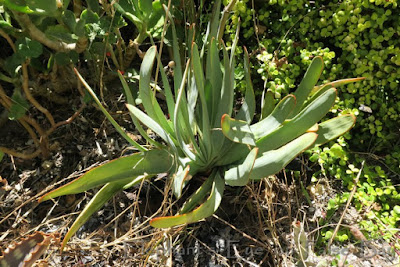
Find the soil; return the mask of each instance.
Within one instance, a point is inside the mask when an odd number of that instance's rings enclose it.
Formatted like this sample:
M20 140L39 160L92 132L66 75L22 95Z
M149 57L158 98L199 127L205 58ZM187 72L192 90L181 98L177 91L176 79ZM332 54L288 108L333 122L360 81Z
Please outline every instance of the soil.
M159 177L118 194L84 224L60 254L59 242L53 242L40 261L41 266L252 266L318 266L331 266L336 259L337 266L387 266L398 264L398 256L391 252L390 245L382 240L361 243L355 239L348 243L336 243L327 251L319 252L320 257L311 252L315 249L312 241L318 239L318 221L326 215L325 209L328 201L340 188L327 180L321 182L320 194L311 195L310 204L300 188L299 180L308 181L306 172L296 179L293 172L287 171L275 177L270 177L242 188L227 188L221 206L215 216L194 224L166 230L152 229L148 223L150 217L159 215L163 212L164 188L168 182L167 177ZM92 168L129 152L129 145L94 106L88 105L72 123L58 128L50 137L51 143L59 142L58 148L46 159L23 160L5 155L0 166L0 174L7 182L0 192L0 249L4 250L9 245L37 231L48 233L59 233L62 237L79 213L90 200L96 190L80 194L62 197L39 204L36 199L46 192L78 177ZM17 150L25 150L34 145L24 129L15 121L8 121L0 131L0 145ZM122 90L107 93L108 107L118 122L133 136L142 141L132 126L123 104ZM303 264L299 259L293 236L293 223L300 221L309 242L309 260ZM361 217L355 209L350 209L346 225L355 225ZM52 106L51 114L73 114L69 106ZM339 210L332 223L336 222L344 210ZM31 114L44 123L44 118L39 114ZM196 189L196 184L192 184L188 190ZM168 202L174 202L173 198L167 195Z

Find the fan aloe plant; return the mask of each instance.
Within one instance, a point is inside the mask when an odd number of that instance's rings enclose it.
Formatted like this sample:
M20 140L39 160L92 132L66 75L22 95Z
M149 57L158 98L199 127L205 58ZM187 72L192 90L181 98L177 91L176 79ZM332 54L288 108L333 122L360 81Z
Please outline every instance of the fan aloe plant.
M183 190L190 180L202 176L208 177L195 193L189 197L176 215L156 218L149 221L153 227L164 228L196 222L210 216L218 209L226 186L244 186L251 180L258 180L281 171L296 155L311 147L320 145L345 133L354 125L355 119L353 115L344 115L318 123L329 111L336 99L336 86L359 80L362 78L340 80L316 87L316 85L323 68L323 61L321 57L315 57L294 94L287 95L272 109L273 102L264 103L263 116L258 122L252 124L256 110L255 97L250 77L248 53L245 49L244 58L245 76L247 87L241 108L234 110L234 81L235 59L234 52L238 39L237 35L229 54L222 41L218 41L218 8L209 25L205 41L200 51L198 45L194 43L188 48L189 56L183 68L175 30L172 19L173 51L175 66L172 86L170 86L163 68L159 68L166 101L168 114L165 114L157 101L151 80L154 63L162 64L158 59L156 46L150 47L146 53L140 69L139 94L145 111L137 107L126 82L120 73L120 77L127 99L127 106L136 128L151 146L143 146L130 139L101 105L94 92L77 72L80 79L105 114L121 134L139 151L135 154L119 158L89 171L79 178L43 196L39 201L44 201L63 195L79 193L103 185L77 218L64 239L63 246L88 218L118 192L133 186L160 173L168 173L172 184L172 190L176 198L181 198ZM162 138L163 142L157 142L148 136L142 124Z

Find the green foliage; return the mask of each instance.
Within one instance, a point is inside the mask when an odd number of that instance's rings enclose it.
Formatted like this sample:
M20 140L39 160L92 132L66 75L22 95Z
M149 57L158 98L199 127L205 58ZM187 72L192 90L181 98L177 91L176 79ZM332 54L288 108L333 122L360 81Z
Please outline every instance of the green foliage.
M248 53L244 53L244 75L246 83L244 102L234 118L234 99L235 47L238 41L238 35L235 38L230 56L224 44L216 39L219 20L218 1L205 40L204 48L200 51L196 43L191 44L189 57L184 68L180 65L181 59L174 24L172 24L174 59L175 63L173 92L163 67L159 67L170 119L162 110L155 96L151 81L154 65L159 64L156 46L149 47L140 68L139 93L145 112L138 108L127 84L120 72L119 74L127 99L127 106L133 121L140 134L154 146L148 149L132 141L122 130L103 107L93 91L80 75L78 76L107 117L121 134L133 145L142 152L118 159L90 171L81 177L43 196L40 201L47 200L61 195L74 194L104 185L79 216L64 239L63 246L86 220L118 191L134 185L146 178L150 178L159 173L167 172L172 179L172 192L178 198L182 197L183 191L189 180L201 177L208 177L201 187L190 197L176 215L156 218L149 222L154 227L165 228L199 221L212 215L219 207L226 184L232 186L244 186L251 180L258 180L278 172L283 168L297 155L311 146L317 146L337 137L348 131L354 125L354 117L350 115L335 118L336 130L333 130L329 123L319 125L318 123L334 104L336 97L336 89L330 84L314 88L323 70L323 61L321 57L315 57L308 68L301 83L296 91L279 102L266 117L251 125L255 111L255 97L250 77ZM142 124L161 137L163 143L151 139L143 128ZM335 82L338 85L359 80L349 79L344 82ZM313 90L313 96L307 100Z
M240 18L243 35L251 50L256 51L257 61L254 68L265 85L265 91L279 99L291 92L300 81L300 71L314 56L322 56L326 67L321 76L322 80L327 81L335 80L340 76L362 76L367 78L362 82L349 84L339 91L340 98L331 110L332 115L353 113L358 116L354 130L328 146L315 148L308 152L310 161L318 164L322 168L314 173L313 179L323 177L340 179L345 187L351 189L358 170L353 166L359 166L363 157L368 159L357 188L353 203L360 213L365 215L365 220L361 222L361 226L370 233L398 227L399 223L394 210L397 204L399 192L397 178L400 172L400 155L399 150L400 130L400 100L399 39L400 22L398 18L399 7L397 0L383 1L354 0L344 1L289 1L271 0L267 2L242 0L237 2L231 24L225 27L231 39L234 35ZM331 213L344 203L338 200L331 200L328 208ZM344 193L338 195L339 200L346 197ZM238 81L243 89L244 81ZM236 53L241 54L239 47ZM389 236L391 232L384 231Z

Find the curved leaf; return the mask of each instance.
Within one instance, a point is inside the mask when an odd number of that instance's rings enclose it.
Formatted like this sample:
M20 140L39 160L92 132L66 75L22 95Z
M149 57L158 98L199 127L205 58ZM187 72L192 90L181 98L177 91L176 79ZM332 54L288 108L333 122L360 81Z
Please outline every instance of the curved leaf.
M243 163L230 169L225 172L225 176L224 176L226 184L232 186L242 186L246 185L249 181L250 177L250 174L253 168L258 152L258 148L256 147L251 150L247 156Z
M305 101L310 94L313 88L316 84L322 72L324 64L322 57L319 56L314 58L307 70L303 78L294 94L296 98L297 101L296 106L291 114L291 117L293 117L297 115L297 114L301 109Z
M174 163L173 158L166 150L151 150L145 152L137 153L129 156L118 158L103 165L95 168L89 171L77 179L63 186L48 193L38 200L40 202L64 195L80 193L93 188L110 182L114 182L128 178L146 174L153 175L160 173L169 172Z
M167 228L179 225L197 222L201 220L210 216L215 213L219 206L223 195L224 189L224 181L216 171L214 180L210 196L204 203L194 210L188 213L172 216L161 217L150 220L150 225L157 228Z
M326 121L319 124L319 127L317 131L318 137L315 143L316 147L317 146L321 145L329 141L337 138L345 133L351 129L354 125L356 120L355 116L351 114L347 114L347 115L340 116Z
M115 182L108 183L101 188L94 196L79 215L67 233L64 238L61 247L62 251L69 240L90 217L94 213L100 209L107 202L118 192L124 189L126 189L126 185L133 186L141 182L146 176L140 176L138 177L132 177L128 178Z
M250 145L255 146L255 138L248 123L244 121L232 119L229 115L226 114L222 116L221 122L221 126L223 134L228 138L233 141L237 143L247 144Z
M254 133L254 137L257 139L267 135L276 129L287 119L289 115L292 111L296 104L296 99L294 95L288 95L282 99L274 109L271 114L261 121L250 126L251 131Z
M315 133L306 133L285 145L276 150L271 150L262 154L260 157L256 159L253 169L250 175L250 179L260 179L274 174L278 172L282 169L288 164L299 154L312 145L316 140L318 135Z

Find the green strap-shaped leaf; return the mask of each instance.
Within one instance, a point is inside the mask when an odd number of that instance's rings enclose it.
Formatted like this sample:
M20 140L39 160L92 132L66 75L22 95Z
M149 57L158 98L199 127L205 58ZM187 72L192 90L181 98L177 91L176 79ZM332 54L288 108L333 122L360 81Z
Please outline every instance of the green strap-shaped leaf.
M244 186L249 183L250 175L257 157L258 152L258 148L256 147L249 152L243 163L230 169L225 172L225 176L224 176L226 184L232 186Z
M111 182L116 182L128 178L146 174L151 175L155 175L159 173L169 172L174 164L173 158L169 152L165 150L149 150L149 151L137 153L129 156L119 158L111 161L105 164L95 168L89 171L77 179L63 186L48 193L38 200L40 202L64 195L80 193L104 184Z
M307 70L302 80L294 94L296 98L296 106L290 116L291 117L295 117L297 114L301 109L303 105L303 104L309 95L310 95L311 91L316 84L322 72L324 64L322 57L318 57L320 56L314 58Z
M174 174L172 188L172 190L174 194L178 199L181 197L184 186L185 181L188 179L189 169L190 171L190 165L188 165L183 169L180 165L178 171Z
M193 210L206 196L210 191L212 187L214 179L214 178L215 177L211 176L207 178L207 179L198 189L195 193L193 193L190 197L184 204L179 212L179 214L184 214L189 212Z
M221 118L225 114L231 115L233 106L234 86L234 69L230 67L230 62L228 54L224 44L222 47L223 54L224 70L222 87L220 101L218 107L217 118ZM213 127L218 128L220 123L218 120Z
M262 137L267 135L279 127L287 119L289 115L292 111L296 104L296 98L292 95L288 95L281 100L270 115L261 121L250 126L250 128L254 135L255 139L258 139Z
M145 131L137 118L130 113L129 113L132 120L134 124L136 129L139 131L140 135L146 139L149 143L156 147L161 148L162 148L162 145L158 142L151 138L149 136L146 131ZM133 97L130 89L125 79L121 73L122 72L118 71L118 75L122 84L127 100L127 104L135 105L135 101Z
M317 146L321 145L329 141L337 138L345 133L351 129L354 125L356 120L355 116L351 114L347 114L347 115L340 116L326 121L319 124L319 127L317 131L318 137L315 143L316 147Z
M257 140L255 145L260 149L259 153L263 153L272 150L276 149L284 145L303 134L308 130L316 123L321 120L326 113L327 113L334 103L336 96L336 89L331 88L302 110L296 117L289 121L284 123L284 124L271 133ZM234 163L247 155L248 151L246 145L235 144L226 154L230 157L224 157L217 165L225 165Z
M173 122L176 136L180 146L185 155L191 159L191 160L195 160L196 156L190 149L186 143L185 144L183 133L189 133L188 136L194 148L198 153L201 159L203 159L202 154L194 138L194 134L191 132L191 128L187 117L183 116L183 113L187 112L187 105L186 108L182 105L184 99L183 95L186 82L186 78L189 70L190 60L188 60L185 70L182 83L178 91L177 102L175 107L174 116L174 120ZM182 114L183 120L179 120L179 115Z
M174 82L174 91L175 95L177 95L179 87L182 82L182 64L180 55L180 51L179 44L177 36L175 24L171 14L169 11L168 12L165 6L164 8L167 13L169 19L171 23L172 35L172 40L173 56L175 65L174 70L174 78L173 76Z
M223 74L221 70L219 55L219 51L217 45L216 39L212 38L209 44L207 56L206 69L206 78L209 84L206 88L205 94L207 101L208 105L208 109L210 116L210 121L211 125L215 125L215 122L220 120L221 118L216 116L218 107L221 103L220 102Z
M139 120L145 125L158 135L166 142L175 150L176 150L175 142L176 142L160 125L150 117L142 111L134 106L129 104L125 104L130 112Z
M333 105L336 97L336 89L331 88L306 107L294 118L280 127L276 130L270 134L259 139L256 143L262 153L270 150L275 149L283 145L304 133L309 129L316 123L322 119Z
M273 90L268 89L266 93L264 89L261 102L261 112L260 121L265 118L271 114L275 107L274 102L274 95L272 91Z
M264 153L259 157L255 161L253 169L250 175L250 179L260 179L274 174L278 172L282 169L289 163L299 154L312 145L315 141L318 135L314 133L306 133L285 145L276 150L272 150Z
M175 102L174 97L171 90L167 76L165 73L162 63L159 60L160 68L160 72L164 89L167 105L168 111L170 118L171 121L175 120L174 119L173 115L174 117Z
M312 89L311 94L312 95L316 93L320 90L324 88L336 88L340 86L345 85L349 83L361 81L365 79L365 77L359 77L357 78L351 78L338 80L331 82L318 86L316 86Z
M212 187L210 196L208 198L204 203L197 208L192 211L188 213L172 216L161 217L150 220L150 225L157 228L167 228L179 225L197 222L201 220L210 216L215 213L219 206L223 195L225 184L224 186L224 181L217 172L211 175L215 176Z
M211 134L210 119L207 106L207 102L205 96L205 89L204 74L202 65L198 50L197 44L193 42L192 47L192 68L198 92L200 97L201 105L201 121L202 141L205 146L207 155L204 155L208 158L210 157L212 152L211 141Z
M142 151L147 151L147 149L142 146L131 138L126 133L122 128L114 119L103 106L98 98L92 89L83 78L78 71L74 67L74 70L79 79L90 94L93 98L100 109L117 131L117 132L121 134L121 136L125 138L128 142L139 150Z
M322 94L328 90L332 88L335 88L342 85L348 84L348 83L360 81L366 79L363 77L359 78L353 78L340 80L325 84L321 86L318 86L314 87L313 92L311 92L312 95L310 99L309 98L303 106L304 107L308 105L308 104L312 102Z
M225 114L222 118L221 121L222 132L226 137L235 142L238 143L246 144L254 146L256 145L255 140L255 138L248 123L244 121L232 119L229 115Z
M247 49L244 47L245 54L244 59L245 81L246 79L246 91L244 101L236 117L234 118L241 120L246 120L249 125L252 121L254 116L255 110L255 97L250 75L249 59Z
M129 185L130 187L135 185L141 182L146 176L141 176L139 177L132 177L123 179L119 181L115 182L108 183L101 188L94 196L79 215L65 236L62 243L61 249L62 251L69 240L84 223L89 219L91 215L97 211L117 193L122 190L128 188L125 186Z
M173 132L160 106L155 97L155 95L151 88L150 84L151 80L151 76L155 59L157 53L156 46L153 46L148 49L142 62L140 70L139 91L140 97L147 114L155 121L166 131L172 135Z

